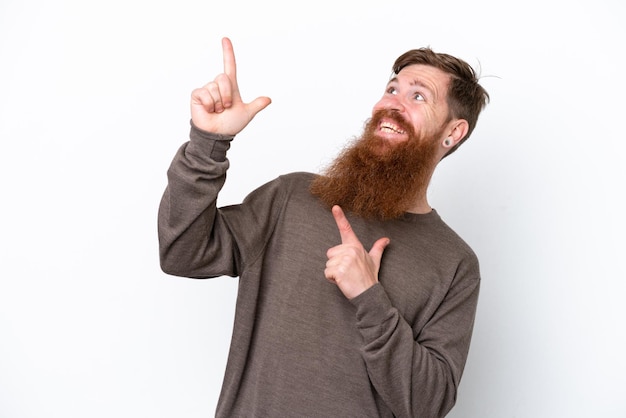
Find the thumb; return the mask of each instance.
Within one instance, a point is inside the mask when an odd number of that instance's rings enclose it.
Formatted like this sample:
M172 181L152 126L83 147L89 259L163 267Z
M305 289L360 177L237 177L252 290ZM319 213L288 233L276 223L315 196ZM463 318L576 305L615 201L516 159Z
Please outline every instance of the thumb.
M246 106L251 117L254 117L258 113L267 107L271 102L270 98L265 96L261 96L250 102Z
M379 238L373 245L369 252L370 256L375 263L378 269L380 266L382 256L385 249L390 242L390 238Z

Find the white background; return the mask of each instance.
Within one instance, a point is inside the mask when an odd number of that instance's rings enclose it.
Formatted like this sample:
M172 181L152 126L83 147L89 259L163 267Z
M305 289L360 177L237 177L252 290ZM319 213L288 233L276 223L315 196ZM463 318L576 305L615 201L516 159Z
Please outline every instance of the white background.
M238 60L240 87L245 100L266 94L274 100L233 143L228 183L220 199L223 204L239 201L249 190L282 173L297 170L318 171L360 129L383 90L394 59L408 49L423 46L460 56L477 68L492 99L470 141L440 166L431 186L430 203L473 247L481 259L483 281L473 342L453 417L626 417L626 400L624 222L624 105L625 5L620 0L503 2L499 1L256 1L0 0L0 418L61 417L205 417L214 415L229 343L237 280L229 277L203 281L166 276L158 267L156 213L171 157L188 136L189 93L222 71L220 37L231 36Z

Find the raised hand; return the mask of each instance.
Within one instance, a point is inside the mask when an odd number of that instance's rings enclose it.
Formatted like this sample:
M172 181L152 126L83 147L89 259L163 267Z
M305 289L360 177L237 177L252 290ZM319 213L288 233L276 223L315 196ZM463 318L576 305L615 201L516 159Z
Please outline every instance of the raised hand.
M233 47L229 38L222 38L224 72L216 76L214 80L202 87L193 90L191 97L191 117L194 125L200 129L210 132L227 135L236 135L262 110L271 103L271 98L262 96L249 103L243 103L238 87L236 71L236 64Z
M373 245L369 252L365 249L354 232L342 209L336 205L331 210L340 233L341 244L331 248L327 252L328 259L325 270L325 277L330 281L336 283L342 292L348 299L352 299L378 282L378 275L383 252L389 242L389 238L380 238Z

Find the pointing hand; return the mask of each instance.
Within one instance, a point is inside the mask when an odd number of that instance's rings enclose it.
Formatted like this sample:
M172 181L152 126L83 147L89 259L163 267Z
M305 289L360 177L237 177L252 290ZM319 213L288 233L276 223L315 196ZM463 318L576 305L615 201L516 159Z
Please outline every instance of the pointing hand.
M331 248L327 252L328 260L326 264L325 277L330 281L336 283L342 292L348 299L352 299L378 282L378 275L383 252L389 242L389 238L380 238L373 245L369 252L365 249L354 232L342 209L336 205L331 209L341 236L341 244Z
M202 87L193 90L191 97L191 117L194 125L200 129L209 132L227 135L236 135L262 110L271 103L271 98L262 96L249 103L243 103L238 87L236 71L236 64L233 47L229 38L223 38L222 43L224 67L224 72L216 76L214 80Z

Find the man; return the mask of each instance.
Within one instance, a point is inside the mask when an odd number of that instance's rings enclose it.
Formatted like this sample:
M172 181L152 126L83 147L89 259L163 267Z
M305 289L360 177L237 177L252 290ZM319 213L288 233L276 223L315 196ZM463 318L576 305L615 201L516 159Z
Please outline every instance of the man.
M271 100L262 96L247 104L242 101L237 83L235 57L230 39L223 38L224 73L191 94L191 140L180 148L168 171L168 182L159 211L161 267L166 273L195 278L225 276L240 277L232 342L216 415L220 417L443 417L453 406L469 348L480 283L478 260L466 243L446 225L428 203L426 189L437 163L468 138L488 97L470 66L458 59L426 49L412 50L399 57L382 98L375 106L361 138L348 147L322 175L294 173L281 176L250 193L241 204L216 208L216 198L224 183L229 162L225 156L232 140Z

